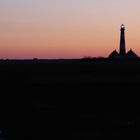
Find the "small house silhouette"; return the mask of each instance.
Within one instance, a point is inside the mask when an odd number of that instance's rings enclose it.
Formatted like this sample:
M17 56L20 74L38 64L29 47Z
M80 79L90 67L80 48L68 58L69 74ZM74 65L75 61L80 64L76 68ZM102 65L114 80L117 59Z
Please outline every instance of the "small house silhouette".
M138 57L132 50L131 48L126 55L126 56L130 58L134 58Z
M119 57L119 53L115 50L109 55L109 58L118 58Z

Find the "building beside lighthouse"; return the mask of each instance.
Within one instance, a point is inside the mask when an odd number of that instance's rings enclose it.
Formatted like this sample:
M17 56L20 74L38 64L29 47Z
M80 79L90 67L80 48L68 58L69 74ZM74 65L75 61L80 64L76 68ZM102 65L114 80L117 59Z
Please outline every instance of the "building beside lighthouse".
M132 50L131 48L126 54L126 48L125 33L125 27L122 23L120 30L120 44L119 51L118 53L115 49L109 56L109 58L137 58L138 57Z

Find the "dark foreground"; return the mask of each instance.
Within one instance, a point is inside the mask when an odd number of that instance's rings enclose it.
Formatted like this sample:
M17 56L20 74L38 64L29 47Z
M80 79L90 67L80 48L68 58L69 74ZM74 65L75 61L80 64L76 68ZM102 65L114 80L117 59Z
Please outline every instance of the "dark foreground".
M36 60L32 61L1 61L0 64L0 101L1 110L0 115L0 126L2 134L8 140L53 140L57 139L74 140L90 140L107 139L112 140L127 139L131 139L135 140L140 138L140 100L139 96L140 92L140 61L138 60L133 61L123 60L116 61L106 60L95 60L91 61L81 60L75 60L43 61Z

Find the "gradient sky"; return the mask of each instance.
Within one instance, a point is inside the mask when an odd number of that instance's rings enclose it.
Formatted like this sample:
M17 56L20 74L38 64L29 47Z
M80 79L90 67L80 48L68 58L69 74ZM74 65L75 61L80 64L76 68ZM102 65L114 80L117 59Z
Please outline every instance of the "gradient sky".
M0 58L35 58L33 57L42 58L76 58L80 57L89 56L97 57L102 56L106 57L111 52L115 49L119 50L119 29L121 24L124 23L126 27L126 39L127 51L131 48L140 56L140 0L0 0Z

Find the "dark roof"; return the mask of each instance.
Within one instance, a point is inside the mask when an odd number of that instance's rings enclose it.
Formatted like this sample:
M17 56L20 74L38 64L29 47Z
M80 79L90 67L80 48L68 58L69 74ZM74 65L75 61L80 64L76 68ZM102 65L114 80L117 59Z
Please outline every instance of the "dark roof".
M131 48L126 55L128 57L138 57L132 50Z
M114 57L118 57L119 55L119 54L115 49L109 56L110 58Z

